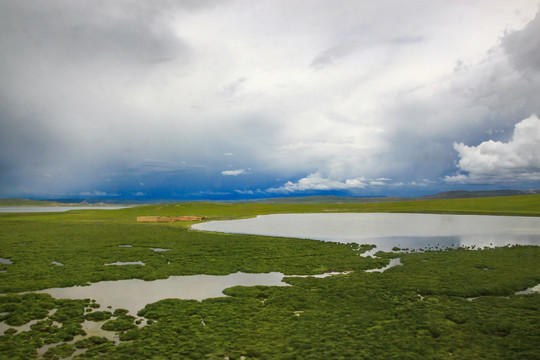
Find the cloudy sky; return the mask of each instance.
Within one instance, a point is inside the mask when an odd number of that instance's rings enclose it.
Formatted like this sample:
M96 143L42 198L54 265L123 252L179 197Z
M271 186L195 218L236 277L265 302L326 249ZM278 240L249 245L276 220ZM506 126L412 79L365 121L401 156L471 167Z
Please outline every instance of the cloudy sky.
M411 196L458 189L540 189L540 50L540 2L536 0L407 0L277 0L239 1L162 0L134 1L2 0L0 4L0 197L53 198L173 198L177 199L294 196L329 193L354 196L395 195Z

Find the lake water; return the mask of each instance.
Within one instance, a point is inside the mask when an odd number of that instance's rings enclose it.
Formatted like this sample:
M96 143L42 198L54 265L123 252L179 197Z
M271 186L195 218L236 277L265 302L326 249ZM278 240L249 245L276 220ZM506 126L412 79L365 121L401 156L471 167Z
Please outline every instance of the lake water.
M208 298L224 296L222 291L227 288L240 285L245 286L265 285L270 286L288 286L282 281L284 274L276 272L258 274L237 273L222 276L208 275L172 276L166 279L147 281L137 279L99 282L86 286L78 286L67 288L55 288L37 291L39 293L47 293L56 298L84 299L88 298L93 299L103 307L110 306L114 309L122 308L127 309L133 316L147 304L169 298L202 300Z
M132 206L31 206L27 207L23 206L7 206L5 207L0 207L0 213L17 213L40 212L64 212L72 210L113 210L127 208Z
M346 243L373 244L377 246L376 251L390 251L394 247L417 249L469 246L484 247L513 245L517 244L540 246L540 217L465 215L413 214L378 213L326 213L322 214L286 214L264 215L248 219L206 222L193 225L192 229L218 232L304 238Z

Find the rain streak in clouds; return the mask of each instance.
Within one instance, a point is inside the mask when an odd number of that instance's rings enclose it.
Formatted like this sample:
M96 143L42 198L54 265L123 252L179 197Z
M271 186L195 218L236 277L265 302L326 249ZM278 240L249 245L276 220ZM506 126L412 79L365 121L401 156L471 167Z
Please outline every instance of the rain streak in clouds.
M0 2L0 142L0 196L46 198L224 198L333 193L352 195L413 195L453 189L538 188L540 184L540 46L539 1L424 1L266 0L254 2L236 1L21 1L9 0Z

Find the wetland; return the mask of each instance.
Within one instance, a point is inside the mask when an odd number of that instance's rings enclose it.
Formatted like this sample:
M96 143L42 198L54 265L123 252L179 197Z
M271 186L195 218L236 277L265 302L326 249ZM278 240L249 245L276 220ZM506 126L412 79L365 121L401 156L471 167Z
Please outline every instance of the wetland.
M0 318L5 327L0 339L0 359L52 358L99 359L205 358L254 359L446 359L450 358L521 359L538 359L540 294L535 291L540 281L540 250L538 246L514 244L471 251L469 247L450 247L444 251L429 248L414 252L394 248L362 256L373 249L372 243L358 237L357 242L330 242L304 238L235 234L187 230L192 224L136 224L136 216L164 216L195 215L214 220L231 219L268 214L311 212L370 212L374 211L471 213L527 215L534 220L540 215L540 196L460 201L443 201L374 205L257 205L191 204L144 206L110 211L90 210L56 213L0 214L0 258L11 260L0 265ZM58 288L90 289L105 283L140 282L149 286L176 277L196 279L194 288L200 291L209 288L202 279L206 276L220 279L219 293L189 298L177 293L165 294L166 299L143 299L146 295L127 288L117 290L141 301L136 307L123 300L109 304L94 291L69 298L51 292ZM275 275L275 283L224 281L232 275L251 276L256 274ZM106 264L139 262L145 265L104 266Z

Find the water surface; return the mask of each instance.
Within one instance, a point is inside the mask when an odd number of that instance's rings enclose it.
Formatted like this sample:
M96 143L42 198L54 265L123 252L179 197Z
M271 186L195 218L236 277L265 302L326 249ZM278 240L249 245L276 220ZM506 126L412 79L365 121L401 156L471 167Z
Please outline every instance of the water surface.
M416 249L468 246L484 247L514 245L540 245L540 218L534 217L466 215L372 213L325 213L321 214L286 214L264 215L249 219L222 221L214 221L196 224L191 228L199 230L261 235L317 239L327 241L347 243L373 244L377 246L377 250L389 251L396 246L401 248Z
M94 299L103 307L110 306L114 309L122 308L127 309L133 316L147 304L155 302L163 299L172 298L202 300L208 298L224 296L222 291L227 288L240 285L245 286L265 285L270 286L288 286L282 280L284 276L282 273L274 272L263 274L251 274L240 272L223 276L209 275L173 276L166 279L147 281L137 279L99 282L86 286L78 286L66 288L54 288L36 291L38 293L47 293L56 298L85 299Z

